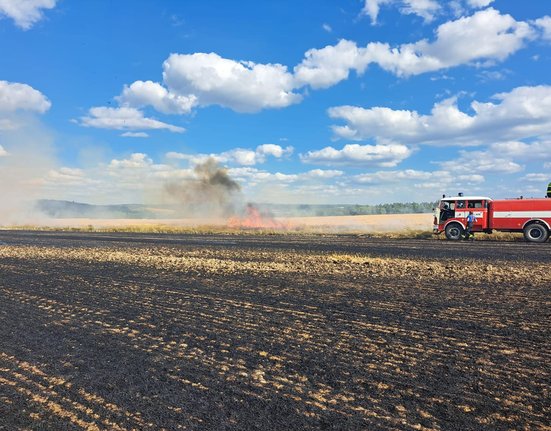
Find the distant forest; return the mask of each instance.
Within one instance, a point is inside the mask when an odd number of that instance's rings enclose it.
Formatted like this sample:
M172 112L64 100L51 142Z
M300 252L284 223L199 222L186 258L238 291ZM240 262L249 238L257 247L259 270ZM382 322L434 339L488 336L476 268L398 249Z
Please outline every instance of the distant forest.
M148 218L176 218L182 215L178 207L167 205L142 205L138 204L128 205L93 205L69 201L49 200L40 200L36 202L35 208L49 217L58 218L129 218L133 219ZM319 205L267 204L255 204L261 211L277 217L308 216L336 216L359 215L386 214L430 213L436 204L432 202L426 202L418 203L412 202L410 203L392 203L372 205Z
M435 202L423 202L419 203L413 202L407 203L389 203L373 205L293 205L271 204L261 204L259 206L276 216L336 216L359 215L392 214L425 213L431 213L436 204Z

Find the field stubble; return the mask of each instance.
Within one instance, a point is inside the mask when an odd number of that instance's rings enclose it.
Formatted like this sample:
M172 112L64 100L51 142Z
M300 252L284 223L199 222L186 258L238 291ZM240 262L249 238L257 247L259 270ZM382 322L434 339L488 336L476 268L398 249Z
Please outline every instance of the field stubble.
M541 262L500 260L499 256L487 255L465 260L452 257L388 256L370 252L368 240L362 251L318 251L300 247L274 248L187 244L168 245L113 243L74 245L9 245L0 245L0 403L1 429L151 429L231 429L448 430L549 429L551 365L549 334L551 275Z

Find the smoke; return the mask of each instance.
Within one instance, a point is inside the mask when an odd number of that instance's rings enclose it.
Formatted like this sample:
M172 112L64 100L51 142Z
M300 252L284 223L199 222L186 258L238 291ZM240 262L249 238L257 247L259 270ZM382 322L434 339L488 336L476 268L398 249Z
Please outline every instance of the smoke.
M215 159L209 158L203 163L196 165L194 169L195 178L182 180L177 182L170 182L165 185L164 191L169 201L177 204L181 215L210 218L225 217L234 214L242 201L241 186L228 175L227 170L219 166Z
M32 118L24 118L21 124L26 126L20 127L12 122L13 127L0 129L0 147L4 149L0 153L0 225L8 225L34 223L38 221L40 217L34 209L35 199L40 198L44 187L44 179L50 170L55 168L55 158L53 152L53 137L39 122Z

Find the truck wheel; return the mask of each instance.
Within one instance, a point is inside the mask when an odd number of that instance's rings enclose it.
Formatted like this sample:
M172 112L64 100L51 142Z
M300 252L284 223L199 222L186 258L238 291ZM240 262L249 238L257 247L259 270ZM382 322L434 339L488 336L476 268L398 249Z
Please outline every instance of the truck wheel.
M529 223L524 229L524 237L527 241L532 242L540 243L544 242L548 239L549 235L549 231L544 225L537 223Z
M453 223L446 226L445 231L446 238L449 240L460 240L464 233L464 231L460 224L455 223Z

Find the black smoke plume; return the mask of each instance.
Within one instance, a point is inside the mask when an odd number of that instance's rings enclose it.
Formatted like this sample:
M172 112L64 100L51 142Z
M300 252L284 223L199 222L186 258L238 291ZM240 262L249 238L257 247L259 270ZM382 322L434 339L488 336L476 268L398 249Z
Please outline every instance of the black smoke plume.
M213 217L227 216L235 213L235 208L237 204L241 199L241 187L236 181L229 177L227 170L219 166L215 159L209 158L204 163L196 165L194 169L195 174L195 178L182 180L177 182L171 182L165 185L165 191L171 201L174 201L178 206L182 215L192 216Z

